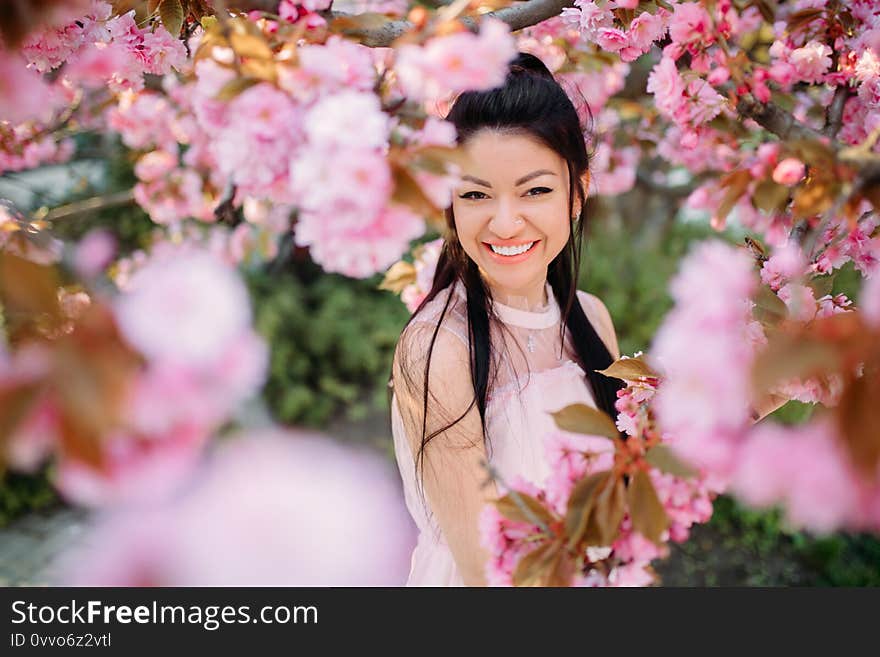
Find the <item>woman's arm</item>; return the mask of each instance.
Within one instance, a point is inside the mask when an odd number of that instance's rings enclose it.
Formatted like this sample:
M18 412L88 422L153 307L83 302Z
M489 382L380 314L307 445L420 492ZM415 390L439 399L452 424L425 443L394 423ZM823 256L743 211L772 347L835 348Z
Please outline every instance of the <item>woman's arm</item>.
M486 586L485 567L490 554L480 545L478 520L483 507L498 496L497 486L490 480L486 486L488 474L481 463L487 460L479 413L475 404L467 350L464 344L452 333L441 329L438 333L431 358L430 376L428 385L427 436L462 416L454 426L431 439L426 447L424 457L424 491L429 505L450 548L466 586ZM410 369L406 372L401 370L408 365L396 356L394 363L395 393L407 433L407 437L414 459L418 452L421 441L424 410L424 371L425 357L412 352L426 351L428 342L423 337L402 342L397 350L406 349L409 342Z
M608 349L613 359L616 360L621 357L617 338L612 319L608 310L604 303L596 296L579 289L577 293L585 313L588 319Z

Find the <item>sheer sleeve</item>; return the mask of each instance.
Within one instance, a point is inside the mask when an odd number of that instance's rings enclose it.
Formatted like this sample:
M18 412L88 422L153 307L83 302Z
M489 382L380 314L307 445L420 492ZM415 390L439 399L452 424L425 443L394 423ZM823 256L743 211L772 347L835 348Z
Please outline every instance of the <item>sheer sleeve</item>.
M455 559L456 565L466 586L485 585L485 564L490 555L480 546L478 519L484 506L498 495L497 489L482 464L487 458L480 418L475 399L470 373L468 349L461 332L431 323L413 322L406 328L398 344L393 363L393 389L406 436L406 443L422 477L424 498ZM435 332L427 384L427 411L425 401L425 368L432 339ZM421 460L419 455L423 434L428 439Z

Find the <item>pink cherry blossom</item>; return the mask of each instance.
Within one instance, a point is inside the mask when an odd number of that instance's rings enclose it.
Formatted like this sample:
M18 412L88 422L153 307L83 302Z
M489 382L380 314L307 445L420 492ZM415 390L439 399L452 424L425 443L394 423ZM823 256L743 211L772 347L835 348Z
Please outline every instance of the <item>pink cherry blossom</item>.
M678 71L674 60L664 56L653 69L648 78L647 91L654 95L656 105L658 110L666 116L671 118L675 116L682 105L685 85Z
M91 229L76 246L74 257L74 267L79 275L87 279L97 276L109 265L116 252L117 246L116 239L112 233L105 229Z
M604 50L611 52L617 52L626 47L629 42L627 36L622 30L615 28L604 27L597 29L595 38L597 45Z
M773 180L779 184L784 185L793 185L801 181L805 174L805 166L803 162L796 158L790 157L781 161L775 168L772 175Z
M424 233L424 220L407 208L392 203L373 217L357 213L328 217L322 213L303 212L299 217L295 230L295 242L301 246L309 246L312 257L327 270L341 273L349 276L363 278L386 269L397 260L408 247L410 242Z
M243 283L232 271L206 254L192 253L169 259L159 258L141 268L131 279L128 292L120 297L117 304L120 325L127 339L149 358L170 360L181 363L205 364L216 361L228 347L249 326L250 314L248 295Z
M794 68L798 77L805 82L817 83L821 81L831 65L831 59L832 49L825 44L815 41L810 41L806 45L791 52L788 57L788 61Z
M666 31L666 27L660 14L651 14L648 12L643 12L636 17L631 24L627 34L631 45L643 53L648 51L655 41L659 40Z
M379 455L336 442L325 436L274 430L230 440L199 468L189 487L165 502L103 514L88 531L89 538L59 564L63 583L79 585L254 586L385 586L402 584L407 574L408 556L414 544L414 529L403 505L398 483Z
M712 30L712 19L702 5L696 2L685 2L674 6L674 11L669 21L669 35L673 42L681 46L687 47L691 52L696 52L698 48L710 45L715 41Z
M459 91L487 89L500 85L504 80L509 62L516 54L515 43L506 24L494 19L486 19L480 22L480 31L478 35L466 32L431 38L424 47L407 44L399 48L395 70L404 93L413 100L436 101Z
M763 265L760 273L762 281L776 291L785 284L802 276L805 272L806 262L802 251L797 245L788 241L786 244L774 250L774 252Z
M311 144L328 147L336 146L352 148L377 148L385 145L388 135L389 128L387 116L381 111L379 100L374 94L354 91L342 91L319 100L310 110L304 120L304 131Z

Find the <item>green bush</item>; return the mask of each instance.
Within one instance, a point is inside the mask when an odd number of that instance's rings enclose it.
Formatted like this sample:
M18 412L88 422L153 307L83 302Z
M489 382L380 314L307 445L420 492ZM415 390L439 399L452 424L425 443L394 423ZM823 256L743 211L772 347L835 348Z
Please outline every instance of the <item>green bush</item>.
M674 275L681 260L694 242L716 234L706 225L695 223L674 223L665 237L646 241L637 241L620 225L605 221L599 221L586 240L579 283L579 288L597 295L606 305L613 319L622 355L639 351L647 351L652 337L662 319L671 307L672 302L667 292L668 281Z
M33 475L27 475L7 472L0 481L0 527L7 525L13 519L27 512L47 507L57 502L59 498L49 483L44 473Z
M254 303L256 328L271 344L271 369L264 396L275 417L282 422L321 426L339 414L350 420L362 419L372 410L387 409L386 390L393 350L400 332L409 315L404 305L394 295L377 289L379 278L360 281L325 273L308 261L302 259L280 273L274 273L271 268L251 273L248 277Z

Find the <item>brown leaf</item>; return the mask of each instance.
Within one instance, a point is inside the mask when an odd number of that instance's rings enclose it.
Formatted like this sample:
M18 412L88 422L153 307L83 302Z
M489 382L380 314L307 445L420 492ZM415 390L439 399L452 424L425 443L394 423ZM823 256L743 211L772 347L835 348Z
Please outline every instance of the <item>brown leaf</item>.
M602 370L595 370L599 373L609 377L616 378L628 381L636 381L646 378L658 378L659 376L647 363L642 357L629 357L618 359L607 368Z
M565 548L562 538L551 541L545 542L521 558L517 565L512 578L514 586L521 587L566 587L571 585L575 570L575 563L570 553Z
M796 189L793 196L792 215L797 221L824 212L830 208L839 190L839 183L824 177L808 177L805 183Z
M745 192L752 178L750 172L746 170L737 170L723 176L720 181L720 187L727 190L717 210L712 216L723 222L731 212L733 208Z
M790 194L790 188L779 184L771 179L767 179L758 183L752 196L754 206L769 213L777 212L783 210L788 202Z
M230 35L230 44L233 49L240 57L257 59L270 60L274 59L274 55L272 50L261 33L255 33L243 31L233 31Z
M687 478L695 476L698 473L693 468L678 458L669 446L665 445L659 444L650 448L645 455L645 460L654 467L665 473L680 477Z
M640 470L631 478L627 491L627 498L630 515L634 529L653 542L659 545L661 535L668 526L668 517L658 497L652 481L647 473Z
M387 271L383 280L379 285L379 289L388 290L398 295L407 285L416 282L416 271L414 265L405 261L398 261Z
M512 577L513 585L517 587L524 587L541 586L547 570L553 559L557 556L560 549L559 541L549 541L542 544L522 557L519 561Z
M0 463L2 463L5 452L5 444L14 433L20 423L24 420L38 398L40 390L40 383L30 383L25 385L7 385L0 388Z
M767 345L758 356L752 370L753 390L756 398L761 398L781 383L795 378L804 379L823 374L833 373L839 370L842 363L840 351L832 344L816 340L810 340L784 334L771 337Z
M447 175L451 164L463 169L470 165L470 159L462 148L458 147L428 146L417 149L413 155L412 164L416 167L438 175Z
M580 480L573 488L568 500L565 521L565 530L568 537L568 546L573 549L582 539L596 500L604 485L608 482L611 475L610 471L601 471L593 474Z
M223 85L215 98L218 100L226 102L230 101L248 89L261 82L256 77L236 77Z
M606 413L593 407L582 404L573 404L551 414L557 426L563 430L589 435L604 436L613 439L619 438L620 434L614 422Z
M415 213L425 217L436 215L440 213L440 209L436 207L422 189L421 186L405 166L392 164L394 187L392 198L394 202L407 206L412 209Z
M58 290L60 283L57 272L51 267L40 265L8 253L0 252L0 301L10 325L14 326L14 333L29 333L34 326L48 324L53 325L62 320L62 314L58 300ZM11 340L15 339L16 335L10 335Z
M85 311L71 334L59 339L53 354L52 389L56 395L62 417L62 440L67 451L74 457L94 465L100 462L100 446L109 433L123 426L126 421L127 401L131 383L142 365L142 358L125 344L120 335L111 311L97 303Z
M268 82L273 83L277 80L278 72L277 66L274 60L254 59L245 59L240 64L240 70L244 76Z
M504 517L512 521L530 524L537 524L536 519L548 526L556 521L553 515L540 501L527 494L511 492L493 501L496 508ZM528 512L523 509L521 505L525 506Z
M787 142L786 146L792 153L809 166L811 172L815 172L821 175L828 175L832 172L835 162L835 153L828 145L820 141L813 139L798 139Z
M544 585L548 587L570 587L575 573L576 563L567 549L560 548L551 562L550 566L547 570L544 581Z
M181 0L161 0L158 8L160 17L163 25L170 34L175 37L179 37L185 18L184 9Z
M866 184L861 190L862 195L872 204L875 212L880 211L880 184L875 183L871 184Z
M626 494L624 482L621 478L616 478L603 488L597 498L593 509L591 521L595 523L596 535L585 537L589 545L610 546L619 533L619 527L625 512L625 500Z
M766 0L753 0L750 4L758 9L764 21L771 24L775 21L775 14L773 9Z
M880 358L875 358L874 363L865 363L865 371L861 377L851 379L847 382L838 405L834 410L840 435L856 468L864 474L868 481L874 481L880 465Z
M821 17L824 13L824 9L814 9L806 9L795 12L789 16L787 28L788 32L796 32L807 25L814 20Z

